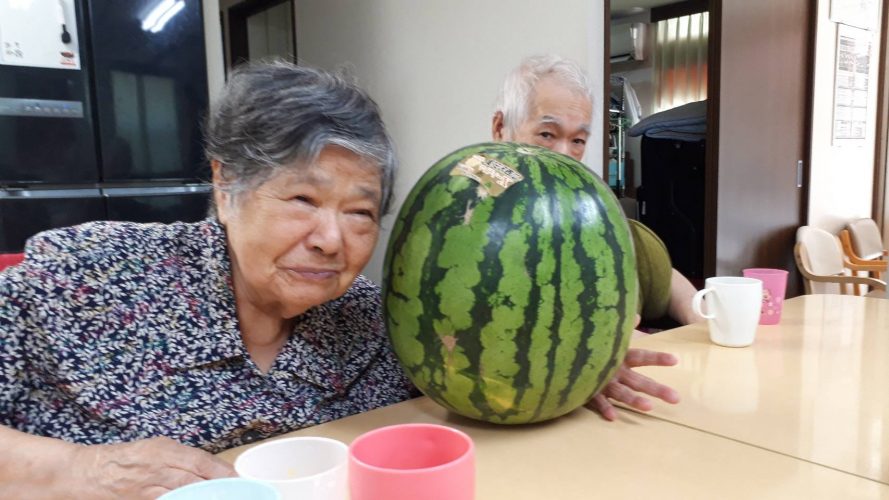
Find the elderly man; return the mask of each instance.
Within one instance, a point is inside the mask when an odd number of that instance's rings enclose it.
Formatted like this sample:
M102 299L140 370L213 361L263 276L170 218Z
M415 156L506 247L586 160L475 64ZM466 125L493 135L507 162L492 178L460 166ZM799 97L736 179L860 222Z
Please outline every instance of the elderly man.
M528 57L507 76L501 89L492 122L492 135L494 140L536 144L581 160L589 137L593 110L591 86L588 77L576 63L553 55ZM645 226L635 221L630 221L637 253L637 266L640 270L641 312L644 319L653 319L667 314L682 325L702 320L691 310L691 300L696 290L687 279L671 267L666 249L660 239ZM623 402L644 411L650 410L650 402L633 391L643 392L672 403L678 402L678 395L671 389L634 372L630 368L649 365L673 365L676 361L672 355L635 349L631 349L620 372L591 404L607 419L612 420L616 415L608 397Z
M572 61L550 55L526 58L506 79L501 89L492 123L493 140L535 144L581 160L589 137L593 111L590 82L582 69ZM693 285L677 271L669 266L669 258L661 240L642 224L631 220L631 228L638 252L637 263L640 270L643 290L643 319L655 319L666 314L683 325L703 320L691 310L691 299L696 291Z

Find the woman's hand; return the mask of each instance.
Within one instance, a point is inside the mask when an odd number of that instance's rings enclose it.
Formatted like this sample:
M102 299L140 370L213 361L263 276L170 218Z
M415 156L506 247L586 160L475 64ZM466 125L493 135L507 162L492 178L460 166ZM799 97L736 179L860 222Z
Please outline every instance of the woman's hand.
M81 446L74 451L69 473L78 477L70 479L80 483L84 488L83 492L70 492L74 498L137 498L154 499L172 489L201 480L234 476L235 472L230 464L202 450L183 445L169 438L159 437L127 443L106 445Z
M617 413L610 399L623 403L637 410L644 411L649 411L653 408L650 400L637 393L643 393L657 398L672 404L678 403L680 398L675 390L648 377L633 371L632 368L643 366L674 366L678 361L672 354L641 349L629 348L622 364L616 373L608 383L586 406L599 413L607 420L612 421L616 419Z

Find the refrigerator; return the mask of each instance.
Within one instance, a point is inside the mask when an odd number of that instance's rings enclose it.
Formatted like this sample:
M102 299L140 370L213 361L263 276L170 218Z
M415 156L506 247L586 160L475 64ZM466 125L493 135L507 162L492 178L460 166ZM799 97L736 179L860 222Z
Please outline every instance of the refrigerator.
M205 217L210 193L209 168L202 152L201 130L208 103L202 6L200 0L0 0L0 253L20 252L27 238L45 229L95 220L128 220L142 222L196 221Z

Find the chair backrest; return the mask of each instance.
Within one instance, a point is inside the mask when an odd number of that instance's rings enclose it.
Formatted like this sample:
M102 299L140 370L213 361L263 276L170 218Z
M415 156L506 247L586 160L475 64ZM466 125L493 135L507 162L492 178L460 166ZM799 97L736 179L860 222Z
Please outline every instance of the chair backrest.
M836 275L845 275L845 268L841 246L836 236L822 229L810 226L801 226L797 231L797 242L805 249L801 254L802 263L811 274L823 276ZM810 282L812 293L838 293L840 285L833 283Z
M8 267L18 264L24 260L24 253L15 253L13 254L0 254L0 271Z
M851 234L852 244L855 253L859 258L867 260L879 259L884 253L884 248L880 231L875 221L869 218L864 218L850 222L847 227Z

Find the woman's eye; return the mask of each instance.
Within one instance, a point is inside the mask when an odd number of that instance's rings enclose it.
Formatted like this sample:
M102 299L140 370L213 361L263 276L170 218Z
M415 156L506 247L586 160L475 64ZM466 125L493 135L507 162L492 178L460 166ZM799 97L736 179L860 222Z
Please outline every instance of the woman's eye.
M310 197L303 195L297 195L292 198L293 201L297 201L303 203L312 204L312 200Z
M550 139L554 138L554 136L551 132L543 131L545 132L540 132L538 135L543 138L546 139Z
M579 139L574 139L573 143L580 145L584 145L586 144L586 140L578 138Z
M371 220L376 220L376 217L374 212L370 210L365 210L361 209L363 210L356 210L352 212L355 216L356 215L367 218Z

